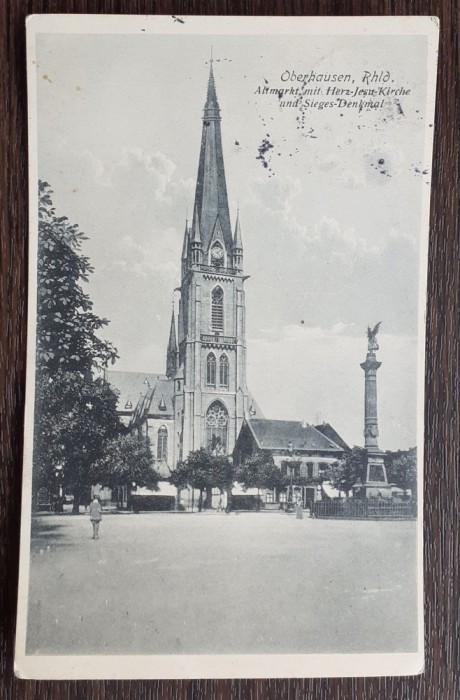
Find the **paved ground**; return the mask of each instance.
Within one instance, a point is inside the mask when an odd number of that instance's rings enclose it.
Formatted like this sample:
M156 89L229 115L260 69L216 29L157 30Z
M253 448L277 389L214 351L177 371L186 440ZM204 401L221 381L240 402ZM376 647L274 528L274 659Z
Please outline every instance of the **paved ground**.
M416 651L415 523L297 519L284 513L248 514L144 514L105 515L98 541L92 541L89 516L45 516L37 519L32 544L30 579L28 653L60 654L101 653L304 653Z

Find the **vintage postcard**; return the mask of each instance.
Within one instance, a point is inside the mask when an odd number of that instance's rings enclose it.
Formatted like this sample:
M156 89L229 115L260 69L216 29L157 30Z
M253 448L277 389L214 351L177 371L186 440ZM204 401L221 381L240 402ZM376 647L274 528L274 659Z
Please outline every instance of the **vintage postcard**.
M434 17L285 18L35 15L27 23L30 168L30 227L28 365L16 674L35 679L297 677L419 674L423 669L422 511L425 299L438 23Z

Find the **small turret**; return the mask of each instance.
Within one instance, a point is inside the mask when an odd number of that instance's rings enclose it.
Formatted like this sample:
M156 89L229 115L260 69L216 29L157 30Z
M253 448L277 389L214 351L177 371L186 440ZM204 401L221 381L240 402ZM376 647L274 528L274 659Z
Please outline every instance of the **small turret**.
M167 352L166 365L166 376L170 378L174 377L178 367L178 349L177 345L175 323L174 308L173 306L171 321L170 332Z
M243 249L239 216L239 212L238 210L233 243L233 266L235 270L241 271L243 267Z
M188 220L186 219L185 227L183 244L181 260L182 264L182 277L184 277L188 267L189 249L189 245L190 231L188 225Z
M195 207L192 229L191 244L191 250L192 264L200 264L202 261L202 243L200 227L198 212L197 207Z

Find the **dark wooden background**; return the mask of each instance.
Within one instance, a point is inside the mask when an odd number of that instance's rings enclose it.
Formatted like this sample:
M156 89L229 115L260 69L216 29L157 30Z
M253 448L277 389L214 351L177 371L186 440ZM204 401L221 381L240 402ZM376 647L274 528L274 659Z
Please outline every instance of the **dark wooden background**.
M7 700L103 699L204 698L289 698L411 700L421 698L452 700L460 697L459 623L460 619L459 558L459 388L458 384L459 338L459 116L460 105L459 72L458 13L457 0L216 0L212 2L169 0L0 0L0 215L1 219L0 264L0 438L1 442L0 505L0 698ZM437 15L441 22L441 39L439 59L428 276L425 471L424 546L426 641L426 670L423 676L379 679L321 679L205 681L151 681L37 682L14 679L13 663L19 542L22 432L24 407L26 332L27 254L27 146L25 44L24 17L30 13L136 13L140 14L401 15L410 14Z

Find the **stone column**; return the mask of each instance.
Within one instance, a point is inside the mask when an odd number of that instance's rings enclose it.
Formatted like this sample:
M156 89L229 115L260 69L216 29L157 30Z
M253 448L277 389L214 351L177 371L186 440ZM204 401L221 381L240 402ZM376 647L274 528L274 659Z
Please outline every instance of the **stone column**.
M391 488L388 484L383 455L379 448L378 439L379 435L378 424L377 397L377 371L382 364L376 358L376 351L378 347L376 337L379 325L378 323L374 330L368 329L368 350L365 362L360 364L365 374L364 428L365 446L367 453L366 483L363 485L366 498L391 498Z
M365 373L365 397L364 426L365 448L370 452L379 452L378 439L379 432L378 427L377 398L377 371L382 364L376 360L376 356L374 351L370 350L367 354L365 362L360 365Z

